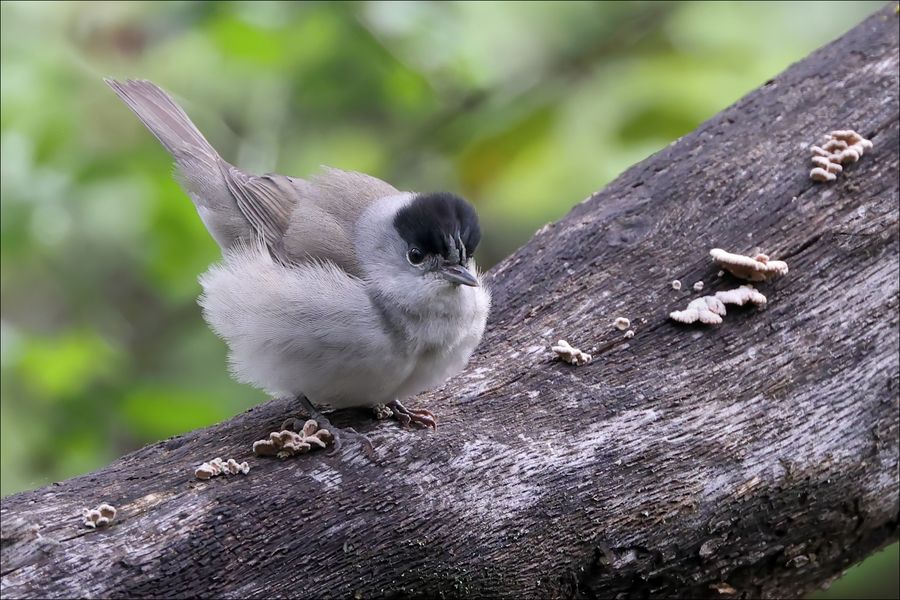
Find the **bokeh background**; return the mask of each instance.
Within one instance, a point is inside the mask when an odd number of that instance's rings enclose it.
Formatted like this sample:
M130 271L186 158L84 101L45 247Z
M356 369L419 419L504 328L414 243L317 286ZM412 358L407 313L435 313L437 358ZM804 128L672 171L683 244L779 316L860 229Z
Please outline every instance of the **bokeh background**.
M402 189L453 190L474 201L483 220L484 242L478 253L481 264L489 267L526 241L540 225L556 219L632 164L657 151L882 6L880 2L721 3L702 2L568 3L280 3L258 2L32 3L2 2L1 150L2 154L2 296L0 492L4 495L90 471L145 443L217 422L265 399L259 392L232 382L226 374L224 344L206 329L196 305L197 277L219 254L188 200L173 180L169 156L100 79L104 76L149 78L173 93L224 157L250 171L309 175L322 164L372 173ZM850 572L821 597L897 597L897 544Z

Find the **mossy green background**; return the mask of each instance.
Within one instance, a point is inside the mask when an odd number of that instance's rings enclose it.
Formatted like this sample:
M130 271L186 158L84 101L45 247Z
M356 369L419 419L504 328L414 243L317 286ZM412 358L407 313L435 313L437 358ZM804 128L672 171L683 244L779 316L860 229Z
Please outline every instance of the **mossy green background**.
M196 305L197 277L219 254L191 205L172 178L169 156L101 81L102 76L149 78L175 94L223 156L248 170L306 175L322 164L372 173L404 189L457 191L475 202L483 219L482 265L494 264L528 239L534 231L613 179L617 174L685 133L883 5L879 2L686 3L271 3L267 2L65 3L2 3L2 146L2 276L0 491L4 495L90 471L143 444L222 420L264 399L262 395L227 378L223 343L206 329ZM897 596L897 545L836 582L827 597Z

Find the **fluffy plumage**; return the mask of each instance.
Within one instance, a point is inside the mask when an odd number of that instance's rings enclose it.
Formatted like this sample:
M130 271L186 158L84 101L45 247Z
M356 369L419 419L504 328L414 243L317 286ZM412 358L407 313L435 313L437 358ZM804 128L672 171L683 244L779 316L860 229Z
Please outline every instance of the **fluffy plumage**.
M483 333L491 299L471 257L481 237L476 214L468 203L454 195L401 193L387 183L365 174L329 169L309 180L274 174L252 176L223 161L181 109L164 91L147 81L107 82L174 157L184 186L211 234L223 250L224 260L201 277L203 292L200 302L207 322L229 345L232 371L238 379L280 396L307 396L314 404L336 408L374 405L402 399L437 385L463 368ZM412 246L424 252L429 260L416 265L407 259ZM461 286L442 269L464 269Z
M257 386L276 396L307 395L316 405L337 408L352 406L372 406L407 397L435 386L462 369L481 337L489 306L489 296L471 288L451 287L434 280L424 294L407 294L391 283L383 293L374 295L364 279L349 276L330 261L311 261L291 267L277 263L261 244L253 247L238 247L226 253L224 263L214 266L200 278L204 291L201 302L207 322L230 346L231 369L238 380ZM406 319L409 310L419 318Z

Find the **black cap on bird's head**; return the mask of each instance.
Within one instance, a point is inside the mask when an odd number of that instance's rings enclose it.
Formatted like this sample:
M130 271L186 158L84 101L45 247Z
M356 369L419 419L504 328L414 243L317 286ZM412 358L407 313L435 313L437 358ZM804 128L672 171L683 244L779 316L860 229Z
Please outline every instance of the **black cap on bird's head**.
M478 285L477 279L466 267L480 240L481 234L476 211L467 201L451 193L441 192L416 195L411 202L398 211L393 222L395 228L407 245L407 260L414 266L438 271L444 278L453 283L474 286Z

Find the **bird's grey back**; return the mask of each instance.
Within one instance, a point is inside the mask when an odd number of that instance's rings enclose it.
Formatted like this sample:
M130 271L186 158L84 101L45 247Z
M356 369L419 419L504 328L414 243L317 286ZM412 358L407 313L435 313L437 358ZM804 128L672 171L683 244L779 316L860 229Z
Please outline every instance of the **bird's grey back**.
M193 201L208 230L224 251L240 243L263 239L275 258L283 262L303 262L311 260L330 260L350 274L361 275L353 244L353 229L359 217L370 204L379 198L399 194L396 189L379 179L360 173L328 168L309 181L277 174L257 176L247 174L223 160L180 108L165 92L150 82L130 80L124 83L106 79L109 85L157 138L175 159L183 186Z
M300 199L291 217L289 226L283 239L285 255L295 261L304 261L310 258L331 260L350 273L361 277L362 272L354 250L353 229L359 218L369 205L380 198L397 195L398 191L390 185L376 178L360 173L324 167L322 172L308 181L293 179L293 184Z

